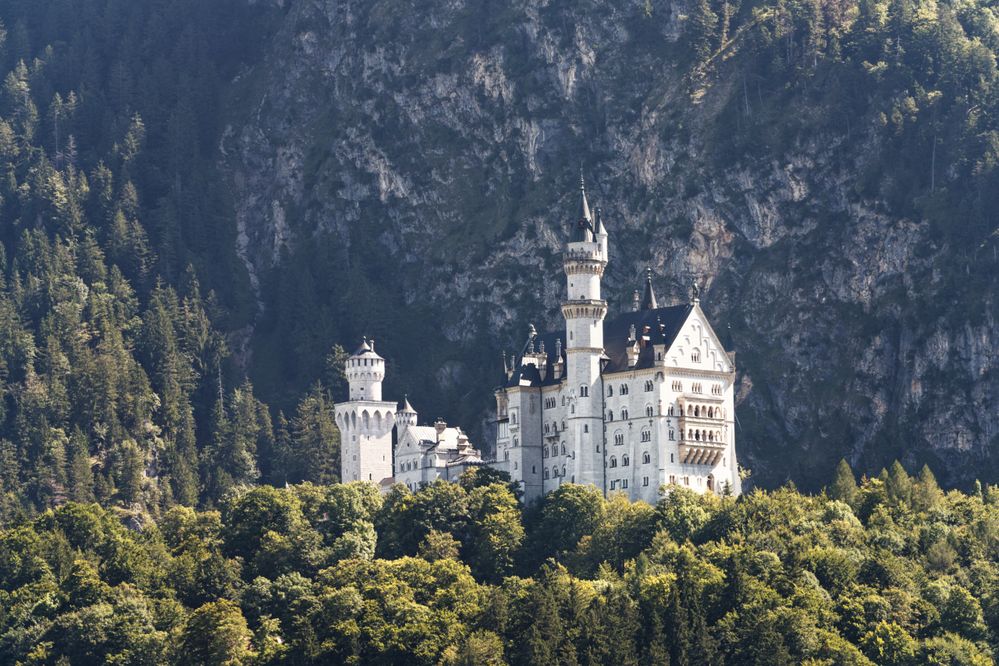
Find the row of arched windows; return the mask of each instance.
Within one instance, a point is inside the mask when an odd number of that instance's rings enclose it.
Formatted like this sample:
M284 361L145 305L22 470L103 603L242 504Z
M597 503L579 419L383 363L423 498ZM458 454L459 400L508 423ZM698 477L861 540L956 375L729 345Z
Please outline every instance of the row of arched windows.
M721 434L719 431L715 431L696 429L688 429L687 438L688 441L695 441L718 442L722 442Z
M373 424L376 429L381 429L383 422L383 414L378 409L371 415L367 410L363 410L360 415L360 420L356 412L342 413L336 415L336 421L337 425L341 430L352 429L356 428L359 420L364 429L370 428ZM385 426L388 426L394 423L394 416L392 412L388 411L384 413Z
M564 442L560 444L562 445L552 444L549 452L549 448L546 446L543 447L543 457L554 457L558 455L560 450L562 455L566 455L566 447Z
M700 405L696 404L692 405L687 404L686 411L681 405L680 415L683 416L685 411L688 416L710 418L724 418L724 411L720 406Z
M566 467L563 465L561 469L561 474L558 467L552 467L550 472L546 467L543 471L543 476L546 481L550 478L557 478L566 476Z

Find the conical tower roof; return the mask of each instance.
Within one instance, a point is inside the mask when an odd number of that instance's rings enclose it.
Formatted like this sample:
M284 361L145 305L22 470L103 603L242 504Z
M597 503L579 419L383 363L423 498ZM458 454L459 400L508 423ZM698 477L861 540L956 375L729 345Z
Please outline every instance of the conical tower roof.
M658 308L657 301L652 283L652 272L651 268L646 268L646 279L644 293L641 304L641 309L646 310L653 310Z

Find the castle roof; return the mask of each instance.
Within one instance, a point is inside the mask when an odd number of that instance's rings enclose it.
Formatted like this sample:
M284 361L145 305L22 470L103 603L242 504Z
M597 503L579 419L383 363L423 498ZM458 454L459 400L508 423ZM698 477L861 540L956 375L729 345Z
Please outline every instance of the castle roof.
M575 227L571 241L574 242L594 242L592 218L585 191L585 184L581 173L580 181L581 209L579 217L575 222Z
M676 338L693 309L693 303L627 312L604 322L604 374L652 367L655 361L653 345L664 345L668 348ZM561 381L554 378L553 366L559 359L556 355L556 350L560 351L562 363L566 362L565 350L555 343L564 336L564 332L557 331L536 335L533 339L534 350L539 350L544 344L546 359L544 379L539 368L532 364L524 365L524 357L532 340L526 343L512 375L503 383L504 387L523 386L543 386L556 385ZM629 368L627 352L631 341L632 326L637 338L642 342L637 364Z
M416 413L416 410L413 408L408 399L408 394L404 395L404 399L400 404L399 402L398 411L401 412Z
M641 310L654 310L658 308L657 300L654 291L652 283L652 271L650 267L646 272L646 279L643 298L641 302Z
M369 341L365 336L362 340L361 344L351 355L351 357L357 357L382 358L374 351L373 340Z

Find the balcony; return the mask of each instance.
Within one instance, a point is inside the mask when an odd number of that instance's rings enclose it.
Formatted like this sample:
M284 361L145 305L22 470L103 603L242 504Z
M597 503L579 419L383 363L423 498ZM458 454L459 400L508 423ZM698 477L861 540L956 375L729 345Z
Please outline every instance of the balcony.
M726 443L722 441L705 441L691 440L687 438L682 438L679 442L679 456L681 464L688 464L712 466L716 465L725 451L727 447Z

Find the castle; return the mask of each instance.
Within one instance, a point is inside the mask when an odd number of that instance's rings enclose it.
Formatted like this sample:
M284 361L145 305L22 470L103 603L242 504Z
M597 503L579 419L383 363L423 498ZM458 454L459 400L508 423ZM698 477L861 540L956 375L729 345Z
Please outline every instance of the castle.
M503 360L502 385L495 391L497 422L496 460L484 461L461 430L439 421L433 426L417 426L417 415L406 399L401 405L380 399L385 362L367 341L346 361L350 401L335 405L336 421L341 430L342 479L383 483L402 482L413 490L438 478L453 480L471 466L487 464L506 471L519 484L528 503L566 483L591 484L605 493L619 491L654 504L662 486L672 484L698 491L739 494L741 487L734 441L734 355L726 352L700 307L696 283L689 303L659 308L649 272L642 293L635 291L631 310L605 321L609 306L601 296L601 280L608 261L608 234L598 209L591 215L584 184L580 182L581 210L563 255L568 295L561 307L566 330L539 335L532 325L520 354ZM397 433L393 465L392 429Z

